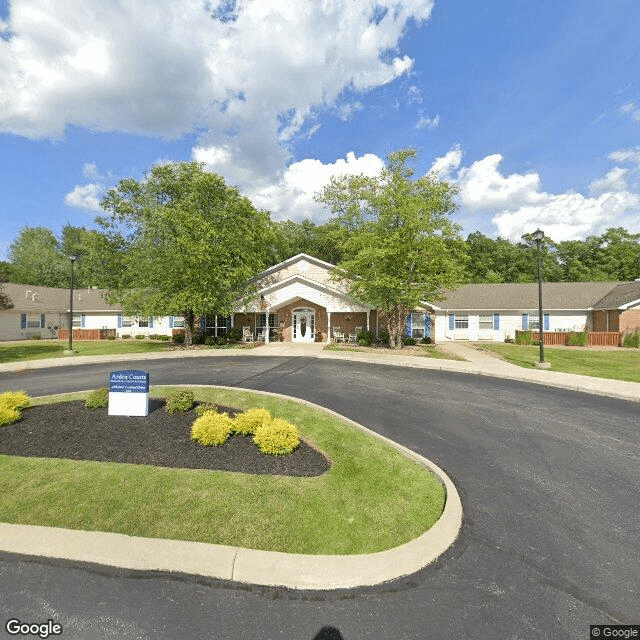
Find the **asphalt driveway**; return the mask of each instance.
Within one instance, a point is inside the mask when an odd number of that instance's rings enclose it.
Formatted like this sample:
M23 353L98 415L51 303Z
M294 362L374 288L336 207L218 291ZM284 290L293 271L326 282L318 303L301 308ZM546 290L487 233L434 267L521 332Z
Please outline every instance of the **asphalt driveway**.
M636 403L494 378L365 363L298 358L249 357L128 362L126 367L150 370L152 384L187 383L229 385L288 394L329 407L433 460L453 478L463 501L464 523L461 537L442 558L416 575L379 587L341 592L298 592L163 575L148 575L0 555L0 610L9 618L40 622L53 619L64 627L63 638L309 638L377 639L450 638L589 638L589 624L640 623L638 542L640 471L640 412ZM104 386L113 364L37 370L1 375L0 390L19 387L35 395Z

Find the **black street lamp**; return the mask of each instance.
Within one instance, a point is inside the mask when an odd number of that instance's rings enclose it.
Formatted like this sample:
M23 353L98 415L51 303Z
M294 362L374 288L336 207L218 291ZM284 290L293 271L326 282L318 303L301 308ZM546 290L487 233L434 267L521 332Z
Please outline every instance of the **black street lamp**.
M73 350L72 346L73 334L73 300L74 278L74 263L78 257L76 253L72 253L68 256L71 262L70 289L70 300L69 323L69 337L68 350L71 354Z
M531 236L535 242L537 247L537 269L539 301L539 343L540 349L539 362L542 366L544 362L544 330L542 298L541 262L540 257L540 247L545 235L543 231L538 228Z

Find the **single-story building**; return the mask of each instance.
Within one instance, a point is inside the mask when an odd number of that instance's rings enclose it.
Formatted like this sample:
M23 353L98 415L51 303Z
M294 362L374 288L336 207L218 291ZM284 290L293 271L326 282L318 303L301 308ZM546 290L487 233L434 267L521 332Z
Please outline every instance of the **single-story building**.
M248 305L239 305L234 314L228 317L213 313L200 317L200 329L208 335L221 336L233 328L253 338L299 342L331 342L341 334L345 336L366 328L379 337L386 329L383 313L372 306L355 301L348 296L348 282L331 280L334 265L304 254L299 254L262 272L256 279L257 295ZM418 339L429 337L435 342L454 340L502 340L514 336L517 329L539 329L537 283L507 283L503 284L471 284L446 292L443 299L435 303L425 302L407 315L405 334ZM543 283L543 330L548 331L629 331L640 327L640 279L632 282ZM37 334L42 338L56 337L60 328L68 329L69 319L69 290L16 284L3 284L5 294L13 301L14 309L0 312L0 340L28 339ZM74 330L105 330L114 335L171 335L185 326L182 316L130 317L123 315L121 306L107 304L101 289L74 289Z

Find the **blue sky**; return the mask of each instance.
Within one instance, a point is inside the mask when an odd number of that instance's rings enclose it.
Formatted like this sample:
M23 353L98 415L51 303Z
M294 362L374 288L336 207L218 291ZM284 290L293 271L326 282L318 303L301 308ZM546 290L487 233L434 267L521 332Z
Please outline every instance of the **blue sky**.
M0 260L23 226L47 226L57 233L66 222L92 227L102 193L124 176L140 178L156 162L197 159L224 177L277 219L326 221L327 214L312 198L333 173L378 173L388 152L411 145L420 150L418 173L432 171L460 186L459 208L454 217L466 234L476 230L513 239L540 226L555 240L582 238L616 225L640 233L640 48L637 33L640 15L638 0L539 0L534 3L505 0L357 0L236 0L143 0L115 3L105 0L0 0Z

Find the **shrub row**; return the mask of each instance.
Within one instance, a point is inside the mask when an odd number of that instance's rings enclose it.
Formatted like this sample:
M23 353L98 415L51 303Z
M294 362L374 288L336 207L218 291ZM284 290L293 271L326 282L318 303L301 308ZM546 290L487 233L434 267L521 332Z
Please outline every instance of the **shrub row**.
M629 348L640 348L640 332L637 331L632 334L628 334L624 336L623 341L623 346Z
M292 452L299 446L299 434L296 426L280 418L273 418L268 410L261 408L255 408L238 415L235 419L230 418L227 413L218 413L214 410L206 410L194 422L192 426L191 438L207 446L218 446L224 444L231 435L235 433L242 435L253 435L253 441L262 453L274 455L284 455Z
M21 416L20 410L29 406L29 397L25 392L19 391L14 391L12 392L5 392L0 394L0 426L11 424L19 420Z

